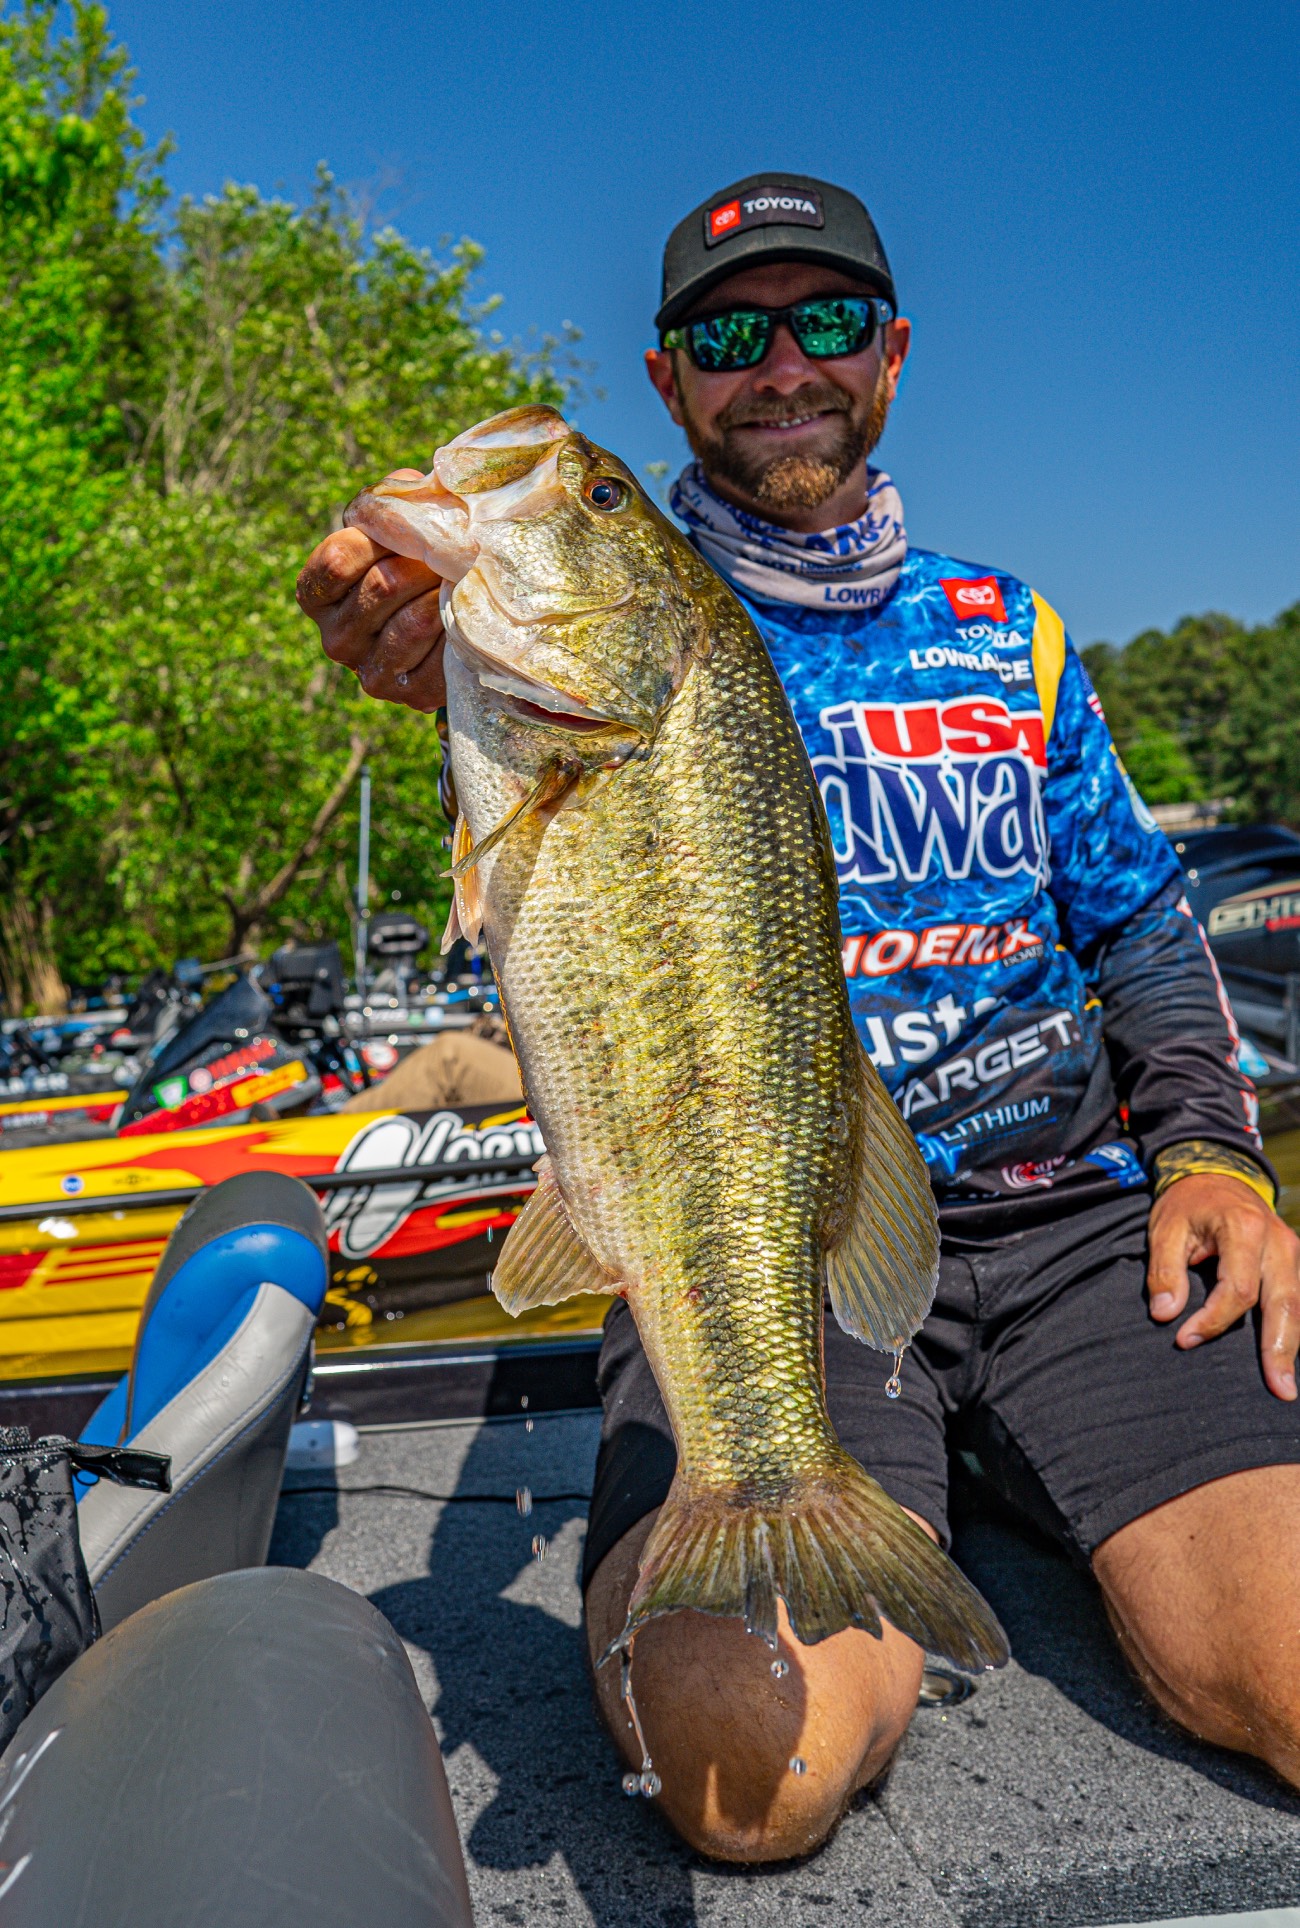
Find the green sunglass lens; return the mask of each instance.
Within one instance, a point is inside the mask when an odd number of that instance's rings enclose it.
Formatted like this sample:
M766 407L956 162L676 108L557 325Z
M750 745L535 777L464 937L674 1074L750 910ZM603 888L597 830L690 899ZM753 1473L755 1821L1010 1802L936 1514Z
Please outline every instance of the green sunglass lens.
M874 331L874 312L869 303L855 300L817 300L798 306L792 314L793 329L804 352L814 359L836 358L858 352L870 339Z
M711 372L749 367L757 364L766 352L771 333L771 319L761 311L734 310L695 324L690 329L692 353L698 367Z

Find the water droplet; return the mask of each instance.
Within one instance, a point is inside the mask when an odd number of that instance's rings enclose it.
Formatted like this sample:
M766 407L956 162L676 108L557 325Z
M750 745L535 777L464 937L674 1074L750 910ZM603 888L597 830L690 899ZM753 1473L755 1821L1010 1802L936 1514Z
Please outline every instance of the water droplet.
M548 1543L545 1535L535 1535L531 1544L532 1557L539 1562L545 1558L548 1548Z
M531 1434L534 1429L534 1421L530 1416L525 1423L525 1430L527 1434Z
M629 1772L622 1777L622 1788L626 1796L635 1797L640 1793L640 1776L634 1772Z
M888 1379L885 1386L886 1396L892 1400L897 1399L901 1394L901 1379L896 1373Z
M662 1784L660 1777L652 1768L645 1768L639 1778L639 1791L645 1798L653 1798L661 1792Z
M516 1504L518 1513L523 1517L527 1517L532 1513L533 1503L531 1491L527 1486L516 1489Z
M775 1678L783 1678L789 1672L788 1663L784 1658L777 1658L771 1662L770 1671Z
M520 1403L521 1409L527 1410L530 1403L529 1395L525 1394L521 1396Z
M807 1772L807 1765L804 1759L799 1756L791 1757L789 1764L790 1771L797 1776L801 1776Z
M408 672L399 672L396 679L399 686L403 687L407 686L409 679Z

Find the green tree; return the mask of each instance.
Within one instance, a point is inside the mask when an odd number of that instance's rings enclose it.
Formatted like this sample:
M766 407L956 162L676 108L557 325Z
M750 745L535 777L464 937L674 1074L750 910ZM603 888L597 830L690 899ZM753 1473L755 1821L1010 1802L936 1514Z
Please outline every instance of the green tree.
M1300 827L1300 755L1294 721L1300 713L1300 604L1252 629L1219 614L1183 618L1171 632L1146 631L1123 649L1099 643L1082 652L1120 749L1140 791L1151 801L1180 801L1211 797L1231 800L1231 815L1238 821L1280 822Z
M1126 766L1141 796L1148 804L1196 801L1202 795L1199 775L1184 746L1173 732L1158 725L1141 722L1132 734L1125 758Z
M1215 731L1231 696L1235 670L1235 646L1241 627L1224 615L1184 617L1169 634L1156 630L1145 631L1122 649L1100 643L1082 652L1122 755L1131 769L1140 756L1136 740L1140 730L1159 730L1176 740L1197 773L1202 795L1222 794L1214 789L1216 770Z
M346 859L355 838L356 772L368 756L376 773L377 871L405 905L435 923L446 910L444 827L436 797L438 750L432 722L364 699L351 675L328 664L292 596L300 561L362 482L402 463L427 464L436 445L465 424L520 401L564 399L545 348L533 359L486 339L469 291L478 252L465 246L442 264L389 230L371 236L325 175L305 209L240 188L179 210L158 298L162 317L148 413L142 415L130 486L118 493L59 597L61 640L54 669L61 689L76 691L83 740L43 853L67 970L81 978L190 951L211 955L347 929Z
M131 121L126 55L111 44L103 9L73 0L70 32L54 39L55 0L29 0L0 18L0 516L5 542L0 598L0 965L12 997L45 996L58 982L48 936L54 924L36 847L54 818L80 734L76 690L55 671L52 605L58 589L122 483L130 455L129 402L146 384L150 297L157 269L148 223L157 199L156 167Z
M1240 631L1234 643L1232 689L1214 731L1214 746L1225 793L1234 799L1233 817L1242 822L1278 822L1300 829L1300 738L1296 732L1300 709L1300 603L1282 612L1272 624Z

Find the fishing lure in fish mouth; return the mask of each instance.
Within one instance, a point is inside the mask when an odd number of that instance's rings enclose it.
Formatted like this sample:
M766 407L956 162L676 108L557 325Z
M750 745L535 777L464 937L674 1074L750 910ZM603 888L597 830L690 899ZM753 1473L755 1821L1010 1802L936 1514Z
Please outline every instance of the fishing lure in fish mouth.
M665 1401L677 1448L677 1475L643 1551L625 1625L608 1654L625 1653L648 1620L687 1609L736 1618L775 1648L782 1601L796 1639L808 1645L853 1625L880 1636L883 1619L964 1670L1001 1664L1007 1641L987 1605L944 1553L839 1444L826 1411L821 1339L825 1296L841 1326L865 1343L900 1356L932 1304L938 1260L937 1216L919 1149L855 1036L842 967L834 860L820 796L789 706L757 631L730 591L640 490L629 470L543 407L494 416L437 452L431 475L362 492L346 519L443 574L449 723L459 810L453 844L454 930L485 936L531 1107L547 1146L535 1191L505 1241L492 1288L511 1314L587 1292L625 1295Z

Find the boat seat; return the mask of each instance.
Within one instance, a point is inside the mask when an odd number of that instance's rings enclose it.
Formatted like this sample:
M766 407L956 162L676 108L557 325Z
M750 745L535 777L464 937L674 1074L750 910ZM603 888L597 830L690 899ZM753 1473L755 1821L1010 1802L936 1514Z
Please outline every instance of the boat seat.
M129 1444L170 1456L172 1491L166 1494L79 1479L78 1514L81 1545L105 1630L151 1600L193 1580L265 1562L291 1429L309 1367L312 1335L329 1276L326 1236L317 1196L302 1182L279 1172L237 1175L205 1192L180 1221L167 1244L143 1307L130 1370L91 1416L81 1436L93 1444Z
M0 1915L7 1928L341 1928L473 1928L465 1869L435 1732L399 1636L371 1603L335 1581L290 1569L265 1568L218 1576L180 1589L130 1617L81 1655L34 1708L0 1759L0 1808L5 1827L0 1876Z

